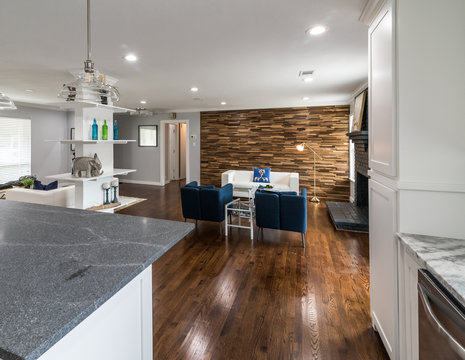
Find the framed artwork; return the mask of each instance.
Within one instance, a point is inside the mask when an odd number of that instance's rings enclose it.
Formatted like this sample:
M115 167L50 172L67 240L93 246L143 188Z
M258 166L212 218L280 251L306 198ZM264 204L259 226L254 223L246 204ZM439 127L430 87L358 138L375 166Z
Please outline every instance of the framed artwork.
M355 98L353 126L352 131L360 131L362 128L363 114L365 106L366 96L366 90L361 93Z
M75 138L75 128L71 128L70 131L70 140L74 140ZM75 144L70 144L70 151L74 152L75 150Z
M139 125L138 130L138 146L141 147L157 147L158 145L158 125Z

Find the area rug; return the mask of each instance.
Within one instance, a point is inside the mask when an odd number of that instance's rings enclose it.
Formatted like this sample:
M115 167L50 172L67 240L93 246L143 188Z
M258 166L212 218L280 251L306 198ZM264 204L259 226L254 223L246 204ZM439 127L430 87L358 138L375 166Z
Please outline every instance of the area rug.
M148 199L142 198L130 197L124 196L120 196L120 198L119 198L122 204L123 205L114 210L115 213L121 210L132 206L147 200Z

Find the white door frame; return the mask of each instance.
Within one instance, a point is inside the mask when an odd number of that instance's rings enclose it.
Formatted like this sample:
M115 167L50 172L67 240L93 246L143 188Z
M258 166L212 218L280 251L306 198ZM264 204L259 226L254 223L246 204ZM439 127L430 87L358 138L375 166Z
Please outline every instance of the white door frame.
M186 146L186 155L185 153L186 161L186 183L190 183L190 166L189 145L190 133L189 120L179 120L161 120L160 123L160 145L159 143L160 149L160 183L163 187L166 183L165 176L165 162L166 158L165 149L165 124L175 124L182 123L186 124L186 140L185 138Z

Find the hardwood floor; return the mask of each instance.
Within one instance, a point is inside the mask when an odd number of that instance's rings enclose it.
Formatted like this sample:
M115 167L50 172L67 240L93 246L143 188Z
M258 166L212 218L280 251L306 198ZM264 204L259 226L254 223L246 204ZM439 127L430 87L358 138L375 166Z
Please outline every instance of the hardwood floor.
M217 224L199 221L197 229L171 249L153 265L154 338L154 359L384 359L388 359L380 338L372 329L369 311L369 282L368 235L335 231L329 221L325 205L309 204L308 229L306 236L306 249L302 248L300 234L265 229L263 239L251 241L248 231L234 229L228 238L220 235ZM179 182L173 182L163 188L143 185L121 184L122 195L143 197L149 200L123 210L121 214L135 215L183 221L180 201Z

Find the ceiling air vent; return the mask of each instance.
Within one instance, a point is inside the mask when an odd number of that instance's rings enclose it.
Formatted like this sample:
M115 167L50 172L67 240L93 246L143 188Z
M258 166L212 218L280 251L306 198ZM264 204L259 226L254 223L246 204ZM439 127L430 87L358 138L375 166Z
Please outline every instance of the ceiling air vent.
M314 72L314 70L308 70L306 71L300 71L299 74L300 77L312 76Z
M300 77L302 81L307 82L305 83L312 82L313 80L313 78L314 70L309 70L305 71L300 71L299 73L299 77Z

